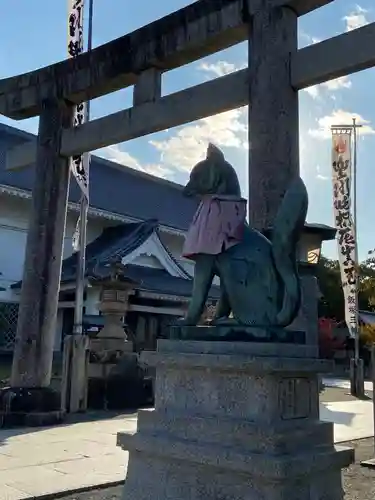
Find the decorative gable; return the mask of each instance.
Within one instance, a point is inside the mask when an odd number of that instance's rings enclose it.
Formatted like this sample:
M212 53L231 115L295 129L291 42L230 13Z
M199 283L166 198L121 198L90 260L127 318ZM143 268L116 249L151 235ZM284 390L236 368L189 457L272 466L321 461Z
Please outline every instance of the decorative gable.
M129 264L135 264L147 267L163 268L172 276L185 279L191 279L188 273L179 265L168 251L161 241L157 232L155 230L141 245L122 258L122 262L124 265Z

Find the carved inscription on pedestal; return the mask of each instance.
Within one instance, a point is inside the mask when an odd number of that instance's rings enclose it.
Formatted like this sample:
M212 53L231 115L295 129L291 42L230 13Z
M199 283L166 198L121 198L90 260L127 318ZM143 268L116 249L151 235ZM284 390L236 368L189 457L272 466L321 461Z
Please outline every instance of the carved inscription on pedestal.
M284 420L307 418L310 414L310 381L306 378L283 378L279 384L279 395L278 393L280 417Z

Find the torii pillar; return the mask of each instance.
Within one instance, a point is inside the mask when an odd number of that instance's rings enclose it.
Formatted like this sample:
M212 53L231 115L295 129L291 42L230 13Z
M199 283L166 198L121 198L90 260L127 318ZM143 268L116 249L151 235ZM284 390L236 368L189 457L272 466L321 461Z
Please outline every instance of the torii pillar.
M51 424L61 420L63 414L61 410L60 395L49 388L51 377L61 270L70 177L69 159L59 157L62 130L72 125L73 108L53 99L47 99L42 104L37 142L37 151L34 186L32 196L32 206L27 238L25 261L11 378L11 387L0 394L1 411L5 422L35 425Z
M261 9L253 15L249 35L249 67L250 73L249 94L249 217L251 226L261 231L271 228L281 200L292 179L299 174L299 134L298 111L298 92L291 87L290 57L297 49L297 14L288 7L270 7L266 9Z
M291 55L296 52L298 47L297 28L297 14L289 7L271 7L258 11L252 18L249 35L249 68L250 72L249 95L249 219L252 226L261 231L271 229L281 201L292 180L299 174L299 126L298 93L291 85ZM301 276L302 304L300 314L292 326L306 331L306 340L308 344L318 346L317 315L317 281L312 272ZM310 314L305 315L306 309Z

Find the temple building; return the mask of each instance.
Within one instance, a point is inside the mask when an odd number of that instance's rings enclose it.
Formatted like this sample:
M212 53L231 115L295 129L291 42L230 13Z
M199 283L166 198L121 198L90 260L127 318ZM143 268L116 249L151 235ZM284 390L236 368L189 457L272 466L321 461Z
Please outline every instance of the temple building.
M197 201L183 196L181 185L106 160L92 155L90 171L90 203L87 232L88 240L86 264L86 287L84 307L84 328L88 330L100 328L101 320L98 306L100 290L92 284L92 277L103 274L111 261L117 260L126 266L126 275L137 283L131 296L126 322L140 349L155 347L156 339L171 320L184 314L192 289L193 263L181 256L184 237L197 206ZM35 170L33 165L17 171L6 171L5 166L5 151L26 141L36 140L34 135L0 123L0 351L12 351L15 336L28 224ZM64 336L72 332L74 324L74 308L77 255L73 253L72 240L78 218L80 193L77 185L72 178L70 190L66 229L55 346L56 351L61 351ZM326 226L307 224L299 256L301 266L309 267L310 255L314 261L320 249L321 241L334 238L334 230ZM218 298L219 288L213 285L209 298L213 303ZM307 316L303 321L310 323Z
M86 264L87 289L85 295L84 318L84 328L94 328L101 325L98 308L99 290L90 284L90 279L104 261L116 259L126 265L126 273L139 284L130 299L130 306L126 321L132 333L137 337L140 347L152 347L165 324L170 323L173 318L183 315L192 289L193 265L190 261L181 257L184 235L196 209L196 202L183 196L182 186L106 160L92 155L90 175L90 204L87 229L88 241ZM11 172L5 170L5 151L23 142L36 139L33 135L0 123L0 342L0 350L11 350L14 342L22 276L32 189L34 181L34 166ZM72 240L79 212L79 190L73 178L71 184L66 229L55 348L60 351L64 335L72 332L74 321L74 307L77 255L73 253ZM212 299L218 296L217 288L213 287L211 294Z

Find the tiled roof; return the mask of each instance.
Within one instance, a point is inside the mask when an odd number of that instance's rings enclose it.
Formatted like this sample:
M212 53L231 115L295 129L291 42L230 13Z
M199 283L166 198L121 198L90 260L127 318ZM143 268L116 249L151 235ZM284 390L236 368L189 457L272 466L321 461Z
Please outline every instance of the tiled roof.
M138 289L167 295L172 295L184 297L191 297L192 292L193 280L189 280L177 277L171 276L168 272L163 269L158 269L130 264L126 266L125 275L139 283ZM210 299L215 299L219 298L220 291L218 286L212 286L209 295Z
M158 228L158 223L154 219L140 223L122 224L104 229L101 235L86 247L86 277L106 277L109 273L108 263L113 259L121 259L128 255L145 242ZM125 275L139 283L136 289L164 294L187 297L191 297L193 280L172 276L165 270L129 264L125 269ZM74 282L76 276L77 252L63 261L61 279L62 283ZM209 294L210 298L217 298L219 294L219 287L213 286ZM19 288L23 283L17 282L10 287ZM181 267L171 254L166 250L177 266ZM186 275L185 271L181 268Z
M104 267L112 259L121 259L130 253L144 243L158 227L158 223L154 220L150 220L142 223L136 223L122 224L112 227L105 228L99 237L87 245L86 250L86 275L90 277L96 274L107 274L108 270ZM63 261L61 278L61 282L69 282L75 280L76 274L77 258L78 254L76 252Z
M161 225L181 230L186 230L196 209L197 204L195 200L182 196L182 185L161 179L113 162L92 155L90 171L90 205L95 208L141 220L157 219ZM31 191L34 183L34 170L33 166L14 171L5 171L5 151L24 142L35 139L34 135L0 123L0 183L22 189ZM79 202L80 194L76 183L72 179L69 199L73 202Z

